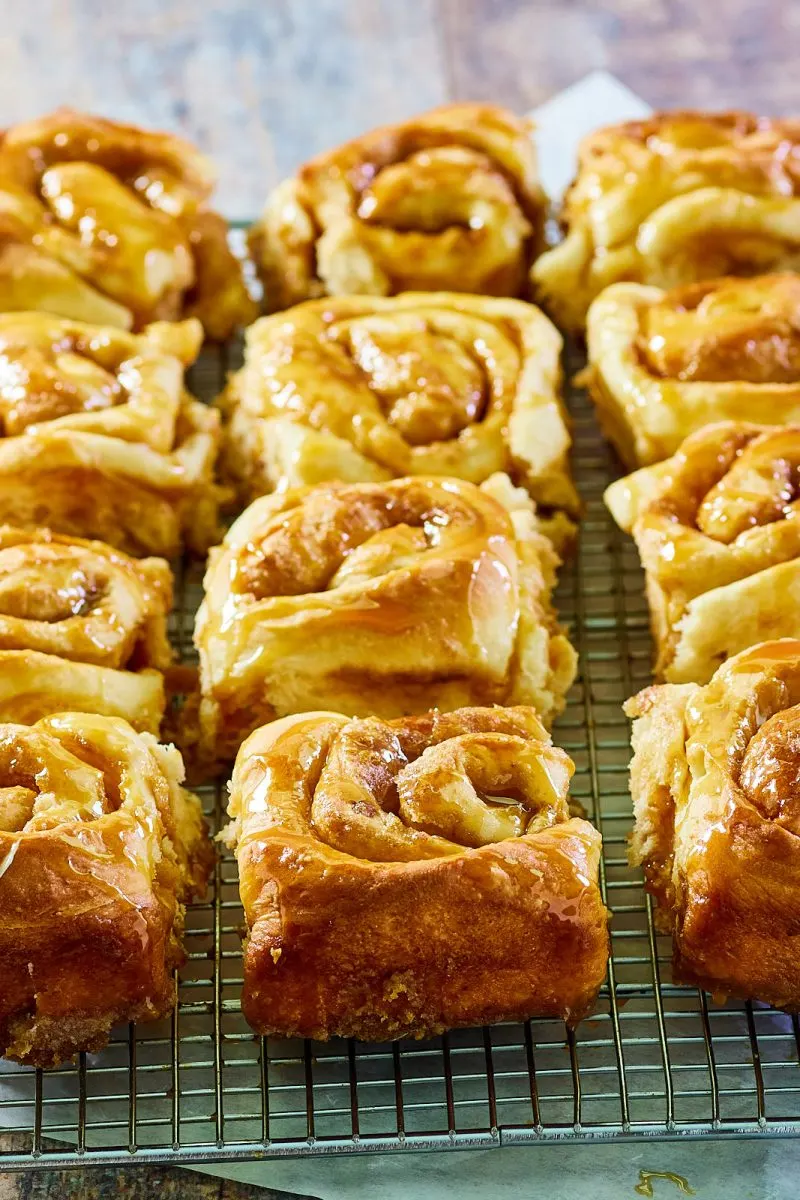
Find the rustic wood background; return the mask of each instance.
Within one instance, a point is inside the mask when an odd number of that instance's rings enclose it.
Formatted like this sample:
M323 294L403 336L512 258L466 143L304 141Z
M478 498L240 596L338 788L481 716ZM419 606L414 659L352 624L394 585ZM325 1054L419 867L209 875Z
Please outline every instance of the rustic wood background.
M655 106L747 107L778 114L800 109L795 67L800 58L800 4L779 0L760 5L748 0L465 0L139 0L6 0L0 32L0 122L6 125L65 103L135 122L180 132L199 143L217 162L220 174L219 207L233 219L253 217L270 186L310 155L378 123L397 120L449 99L487 99L525 111L594 69L607 68ZM135 1200L232 1200L283 1195L177 1171L103 1170L0 1177L0 1200L106 1200L120 1196Z
M654 105L750 106L766 112L786 112L799 106L795 73L800 39L800 5L787 0L615 0L411 0L215 0L5 0L0 38L0 121L8 123L45 112L62 102L186 134L212 155L220 168L220 207L233 219L254 216L268 188L305 158L372 125L399 119L448 99L487 99L525 111L593 69L608 68Z

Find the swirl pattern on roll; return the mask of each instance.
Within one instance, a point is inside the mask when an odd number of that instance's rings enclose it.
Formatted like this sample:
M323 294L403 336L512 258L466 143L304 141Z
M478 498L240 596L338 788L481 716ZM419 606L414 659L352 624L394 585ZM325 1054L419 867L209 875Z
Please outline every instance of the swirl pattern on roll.
M111 1027L120 1021L158 1019L176 1002L172 969L182 961L183 903L203 892L214 855L198 800L182 788L183 768L179 752L133 730L124 720L63 712L29 726L0 723L0 999L0 1050L5 1056L36 1065L53 1065L83 1050L95 1050L106 1044Z
M249 935L245 953L244 1012L256 1031L312 1037L353 1036L369 1040L434 1034L452 1026L546 1014L576 1021L590 1008L605 972L608 944L606 915L597 884L600 837L586 821L570 818L567 797L574 764L551 740L530 707L464 709L387 721L372 717L353 721L337 713L320 712L282 719L255 731L240 750L231 787L229 842L236 850Z
M310 485L332 479L354 482L379 481L406 475L449 475L479 484L497 471L505 471L525 487L539 504L576 513L580 505L568 467L569 433L559 391L561 338L547 319L532 306L519 301L443 293L410 293L391 298L336 297L307 303L255 323L247 332L245 366L232 377L222 403L229 416L225 461L250 497L290 486Z
M353 715L393 717L435 706L448 710L470 703L533 703L548 723L562 708L575 671L575 654L555 620L549 597L558 560L548 539L538 532L531 499L502 475L479 487L453 479L409 478L378 484L330 484L257 499L233 525L221 547L211 553L195 634L202 669L201 737L207 751L231 758L246 735L264 721L324 705Z
M525 296L528 266L542 245L544 199L538 180L530 126L506 110L489 105L458 104L440 107L401 124L376 129L312 160L270 194L260 221L251 229L250 247L263 280L267 310L274 311L320 295L389 295L407 290L426 291L454 290L498 296Z
M796 917L800 871L800 640L786 639L758 644L728 660L706 685L665 685L648 688L625 706L634 721L631 785L637 819L630 848L633 862L644 866L649 889L659 902L661 924L673 933L675 979L706 988L717 996L733 995L796 1009L800 1003L800 962L796 950Z
M589 386L602 426L624 461L631 467L657 462L676 452L684 438L709 423L721 420L753 420L776 425L800 421L800 279L794 274L773 274L746 280L728 278L689 285L670 292L627 282L609 286L592 304L588 316Z
M165 706L163 671L169 669L173 658L167 637L167 618L172 598L172 578L168 564L160 559L135 560L103 544L55 535L48 530L26 531L0 526L0 721L32 722L58 711L82 711L126 718L134 728L157 734Z
M800 494L796 488L800 463L800 426L772 428L737 422L722 422L691 435L673 458L613 483L606 492L607 503L620 526L633 532L646 573L646 584L658 654L656 672L668 681L705 683L728 656L769 637L800 636Z
M29 527L46 525L64 534L98 538L132 554L176 555L184 544L202 553L216 536L219 495L212 474L219 437L219 414L190 397L183 384L184 370L198 357L202 336L200 322L156 323L139 335L38 313L4 313L0 321L0 522Z
M237 261L228 247L226 222L206 206L216 178L211 163L190 144L172 135L152 132L63 108L50 115L6 129L0 147L0 311L41 310L77 320L125 329L140 328L153 321L198 316L210 337L221 340L256 314Z
M566 196L562 217L566 239L538 259L532 270L534 293L554 315L561 327L581 329L591 301L607 286L623 280L667 288L728 275L750 276L763 272L795 269L800 263L800 121L761 117L742 112L714 113L674 111L598 130L586 137L580 146L578 176Z

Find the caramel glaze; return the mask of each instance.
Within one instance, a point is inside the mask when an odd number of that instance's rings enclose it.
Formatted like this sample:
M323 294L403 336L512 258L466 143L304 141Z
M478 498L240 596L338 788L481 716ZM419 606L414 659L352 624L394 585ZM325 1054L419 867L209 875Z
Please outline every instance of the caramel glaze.
M29 727L0 724L0 964L0 1051L6 1056L32 1065L51 1066L83 1050L99 1050L107 1041L111 1026L119 1021L156 1019L169 1011L175 1000L172 970L182 959L183 902L203 893L214 856L198 800L181 788L182 764L175 748L161 747L148 734L136 734L125 721L63 712Z
M194 635L201 660L203 743L211 754L233 757L244 736L269 719L326 705L357 716L395 717L437 706L447 711L465 704L524 701L536 704L547 723L563 705L563 693L574 672L574 653L555 623L549 595L557 562L548 540L538 532L531 500L499 475L479 488L459 480L414 477L377 484L325 484L260 498L242 514L210 561Z
M322 1038L339 1035L374 1040L434 1034L446 1028L544 1014L576 1021L590 1008L605 972L608 949L607 915L596 883L600 837L588 823L568 816L567 791L573 764L552 743L532 710L518 707L506 709L469 709L384 722L374 718L351 721L335 713L317 713L281 720L254 732L239 752L232 785L228 839L236 848L248 930L243 1009L257 1031Z
M800 1009L800 926L797 915L797 891L800 874L800 817L796 800L800 754L800 640L786 639L759 645L728 660L705 687L667 685L650 689L630 703L628 710L635 717L632 789L636 811L636 829L632 843L634 860L644 863L648 882L673 930L676 979L704 987L718 996L733 995L762 1000L792 1010Z
M224 464L248 499L275 490L333 479L368 482L408 475L446 475L480 483L499 470L509 474L540 504L577 514L580 503L569 475L567 420L559 394L561 338L542 312L523 301L436 291L384 297L339 296L299 304L284 313L260 319L246 333L245 365L232 376L220 403L228 419Z
M655 467L645 468L608 488L606 500L620 523L631 528L644 565L657 651L656 674L673 682L707 682L721 661L755 643L774 637L799 635L795 583L800 569L800 425L771 427L731 421L709 425L688 437L674 457Z
M63 534L97 538L135 555L153 553L172 558L183 544L203 554L216 535L219 493L212 476L219 431L219 414L190 397L183 384L184 371L199 354L203 328L197 320L149 325L141 334L37 312L0 313L0 522L23 527L47 526Z
M653 373L667 379L714 382L733 381L756 384L787 384L800 382L800 277L789 273L768 275L749 280L729 279L705 281L672 290L644 310L639 339L639 353Z
M581 142L577 177L565 196L562 212L566 238L537 259L532 268L533 294L546 302L562 328L581 329L590 305L607 287L626 282L665 289L728 275L748 277L775 270L794 270L800 259L800 121L749 115L745 113L657 112L644 122L623 123L596 130Z
M215 181L212 165L192 146L183 140L62 108L47 116L12 127L0 138L0 202L3 213L0 235L0 310L34 309L123 328L192 315L200 318L209 337L221 340L256 314L236 259L227 245L227 224L206 206Z
M250 233L250 246L264 281L267 308L270 312L322 294L390 295L402 291L460 291L499 296L519 296L525 293L527 268L542 244L544 201L537 177L534 151L526 123L505 110L490 105L456 104L438 108L398 125L376 129L310 161L268 197L263 216Z

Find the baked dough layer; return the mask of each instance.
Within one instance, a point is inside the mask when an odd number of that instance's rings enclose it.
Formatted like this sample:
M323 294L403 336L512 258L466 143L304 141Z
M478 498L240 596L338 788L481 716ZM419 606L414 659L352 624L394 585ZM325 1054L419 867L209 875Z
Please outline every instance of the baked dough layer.
M153 324L138 335L34 312L0 314L0 522L25 527L46 526L70 536L97 538L133 555L177 556L183 546L202 554L218 535L219 490L212 476L219 438L219 413L190 397L183 384L184 370L195 361L203 338L199 321Z
M674 457L615 482L606 491L606 504L621 527L633 533L643 564L657 655L656 676L674 683L706 683L728 657L760 641L800 634L800 498L796 491L800 460L800 425L772 428L741 422L721 422L691 435Z
M336 297L306 303L254 323L246 333L245 367L232 376L221 403L228 416L225 463L249 499L274 490L337 479L348 482L382 481L406 475L448 475L478 483L503 470L525 487L538 504L577 514L580 503L568 469L570 438L561 396L560 336L541 311L520 301L446 293L408 293L393 297Z
M490 105L466 103L442 106L400 124L375 129L308 162L270 193L261 219L250 232L250 247L264 284L266 308L270 312L323 295L389 295L404 291L457 291L499 296L525 296L528 267L543 243L544 199L539 182L530 125L507 110Z
M165 706L164 674L174 660L167 636L167 620L172 598L172 577L167 561L155 558L135 560L101 543L59 536L46 529L29 531L0 526L0 721L31 723L58 711L80 711L124 718L136 729L157 735Z
M226 221L206 206L216 180L213 166L193 145L179 138L62 108L52 114L5 130L0 148L0 311L43 310L74 320L137 330L156 320L176 320L184 316L198 316L208 336L221 341L255 316L255 307L246 290L240 265L228 246Z
M499 474L479 487L458 480L415 477L374 484L330 484L284 492L256 500L231 527L221 547L211 552L195 633L201 668L201 751L230 760L249 732L275 717L318 708L320 704L352 715L393 717L437 707L449 710L473 703L532 703L548 724L561 709L575 673L576 654L556 622L550 599L558 559L548 538L538 531L534 507L526 493Z
M116 1022L159 1019L176 1003L172 969L183 961L181 941L185 901L204 892L214 855L198 799L182 788L183 764L177 750L115 718L63 712L29 726L0 724L0 1030L0 1053L23 1063L47 1067L66 1060L82 1050L100 1050Z
M746 280L731 278L706 281L669 291L632 283L613 284L600 294L589 310L587 333L589 360L587 381L603 429L629 468L655 463L676 452L684 438L710 422L732 419L779 425L800 420L800 278L792 274L772 274Z
M562 215L566 237L536 261L532 270L533 294L552 312L561 328L582 329L590 303L606 286L623 280L667 288L728 275L750 276L775 270L793 270L800 266L800 121L761 117L744 112L667 111L639 120L597 130L582 140L576 179L566 195Z
M650 687L629 702L625 710L634 718L631 781L636 823L631 842L631 861L644 867L648 888L658 900L661 925L673 933L675 980L702 987L721 999L730 995L760 1000L794 1010L800 1008L800 935L797 922L798 882L800 878L800 815L797 786L800 715L800 640L786 639L757 645L725 662L706 686L668 685Z
M546 1015L576 1022L590 1010L605 974L608 952L607 914L597 885L601 837L587 821L569 818L567 793L574 766L566 754L555 747L531 708L468 708L387 722L375 717L352 721L337 713L319 712L282 719L255 731L239 752L232 782L227 839L236 852L247 925L243 1012L259 1033L320 1038L350 1036L369 1041L434 1035L450 1027Z

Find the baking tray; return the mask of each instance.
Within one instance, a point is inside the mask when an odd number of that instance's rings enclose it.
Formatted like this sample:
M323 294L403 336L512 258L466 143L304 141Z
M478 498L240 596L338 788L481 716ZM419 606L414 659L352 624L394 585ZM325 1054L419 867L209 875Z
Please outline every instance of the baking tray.
M625 698L650 681L651 652L642 577L633 545L615 529L602 504L602 489L621 471L600 436L586 394L576 389L567 394L574 421L574 470L586 507L578 553L562 574L557 603L580 654L580 674L554 736L577 762L572 793L604 835L602 887L612 914L612 961L596 1010L574 1033L553 1019L454 1032L434 1040L377 1045L258 1038L240 1014L242 919L233 858L222 855L206 902L190 907L187 922L188 961L179 974L179 1003L171 1020L117 1029L108 1049L56 1070L39 1071L0 1061L0 1170L112 1163L192 1163L355 1152L500 1147L513 1144L713 1136L783 1136L800 1133L800 1027L798 1019L757 1004L724 1003L671 982L669 940L657 935L640 873L626 865L626 838L632 821L627 779L630 728L620 708ZM203 570L195 564L180 566L172 635L184 661L192 660L191 631ZM239 359L238 346L205 352L189 379L194 392L210 400ZM213 829L224 820L223 784L201 790ZM568 374L581 365L575 353Z

